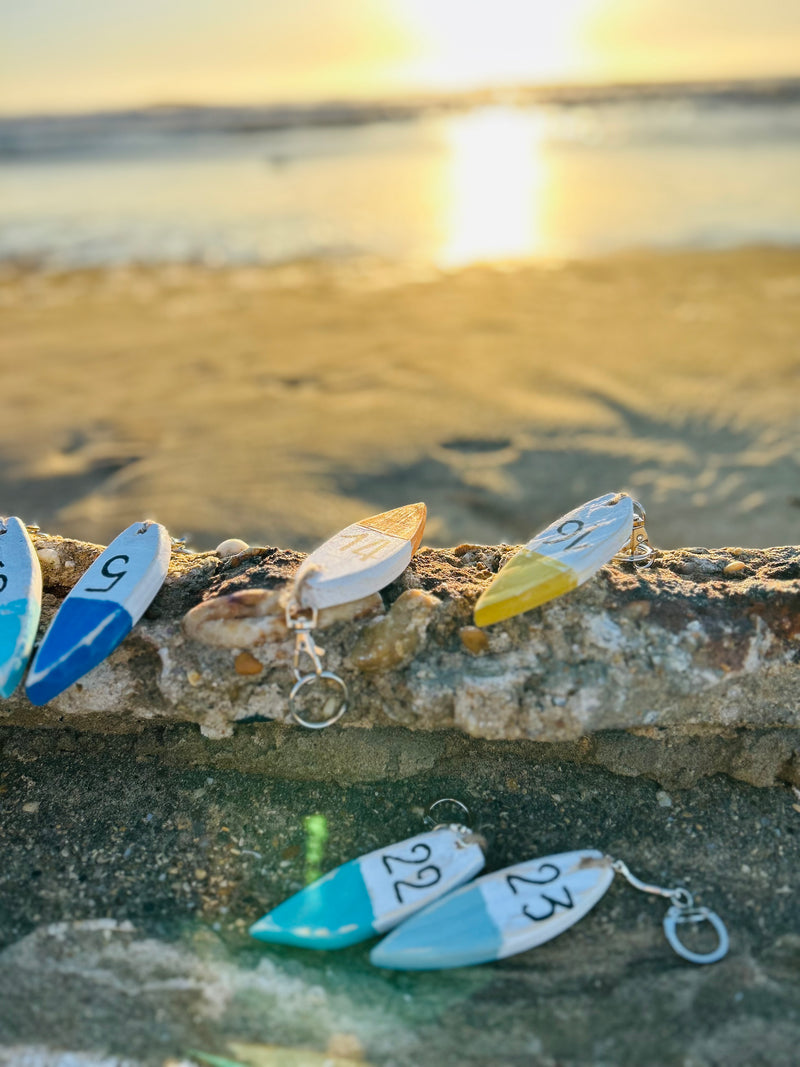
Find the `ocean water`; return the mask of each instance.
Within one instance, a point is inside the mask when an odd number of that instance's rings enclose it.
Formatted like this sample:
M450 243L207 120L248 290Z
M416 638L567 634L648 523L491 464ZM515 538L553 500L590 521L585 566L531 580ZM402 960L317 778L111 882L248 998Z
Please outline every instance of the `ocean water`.
M306 258L377 257L384 261L454 268L474 262L583 256L634 247L709 248L754 243L800 243L800 80L781 83L524 94L387 106L359 105L294 108L164 108L108 114L0 119L0 259L57 268L143 262L202 262L210 265L276 263Z

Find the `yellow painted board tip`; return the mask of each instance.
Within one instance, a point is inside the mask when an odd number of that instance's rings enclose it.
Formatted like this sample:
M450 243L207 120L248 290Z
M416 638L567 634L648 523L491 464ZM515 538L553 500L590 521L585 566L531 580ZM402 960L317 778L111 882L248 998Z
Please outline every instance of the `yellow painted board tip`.
M358 525L362 526L398 537L411 542L413 551L417 550L421 542L424 531L427 515L427 508L424 502L418 502L360 520Z
M541 605L575 588L578 583L576 574L571 568L556 560L523 550L510 560L478 600L473 615L476 625L485 626L514 617Z

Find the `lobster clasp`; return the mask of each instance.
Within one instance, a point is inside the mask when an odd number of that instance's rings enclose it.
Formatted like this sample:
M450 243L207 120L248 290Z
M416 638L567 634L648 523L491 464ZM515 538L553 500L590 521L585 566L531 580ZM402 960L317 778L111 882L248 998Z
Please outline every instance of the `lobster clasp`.
M614 555L613 562L622 563L633 563L636 569L643 570L651 567L656 553L649 540L645 526L646 514L644 507L637 501L633 499L633 524L629 544Z

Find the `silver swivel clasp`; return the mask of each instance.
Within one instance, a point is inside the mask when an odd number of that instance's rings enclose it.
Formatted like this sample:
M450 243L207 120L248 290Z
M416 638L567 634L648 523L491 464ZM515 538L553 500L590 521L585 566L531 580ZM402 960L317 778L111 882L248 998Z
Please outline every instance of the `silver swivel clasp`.
M613 556L613 561L619 563L633 563L636 568L641 570L651 568L656 552L650 543L645 526L646 512L640 502L633 500L633 524L629 543Z
M663 927L666 938L675 952L683 958L695 964L710 964L718 961L726 955L729 949L729 935L721 918L709 908L695 905L691 893L683 887L665 888L646 883L635 877L622 859L611 859L611 866L614 871L620 874L635 888L643 892L667 898L671 905L663 919ZM702 953L691 950L682 943L678 935L678 929L682 924L697 923L708 922L712 927L717 937L717 946L709 952Z
M286 605L285 617L287 629L295 634L295 642L292 671L295 681L289 696L289 710L291 718L300 725L310 729L322 729L332 725L344 715L348 706L348 692L346 683L334 672L324 669L323 662L325 649L316 644L313 634L318 622L318 611L317 607L305 608L299 602L300 586L295 586ZM304 698L312 690L322 701L321 718L307 718L303 711Z

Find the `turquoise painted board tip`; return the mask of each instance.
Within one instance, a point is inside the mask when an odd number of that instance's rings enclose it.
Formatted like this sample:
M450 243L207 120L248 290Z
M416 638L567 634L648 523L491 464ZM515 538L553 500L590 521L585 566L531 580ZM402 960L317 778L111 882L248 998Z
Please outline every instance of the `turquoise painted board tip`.
M334 949L348 946L374 936L372 904L356 859L337 868L285 901L250 927L250 936L263 941L317 949Z
M41 612L42 582L40 563L25 524L17 516L0 521L0 696L7 698L12 695L22 678L32 652Z
M582 919L608 889L614 875L610 860L598 850L584 850L542 857L488 874L431 905L399 926L371 951L370 959L374 965L390 969L417 970L444 969L490 962L527 950L554 938Z
M43 639L29 672L26 684L27 697L35 706L47 703L101 662L117 647L149 606L166 578L171 549L169 535L164 527L155 522L133 523L108 546L88 569L62 603Z
M444 826L359 857L333 870L278 906L250 927L250 935L259 940L318 949L342 948L385 932L422 907L472 878L484 866L484 855L480 846L464 828Z

